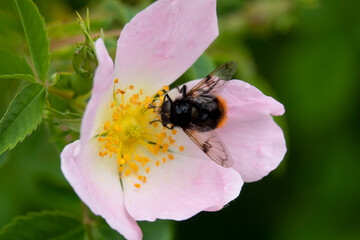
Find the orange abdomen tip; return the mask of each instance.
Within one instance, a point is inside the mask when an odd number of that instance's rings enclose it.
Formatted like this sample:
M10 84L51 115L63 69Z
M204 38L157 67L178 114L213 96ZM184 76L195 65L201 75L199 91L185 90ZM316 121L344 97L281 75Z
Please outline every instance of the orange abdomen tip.
M217 95L217 99L219 103L218 104L219 109L221 113L221 116L218 123L217 128L223 127L225 125L227 118L227 108L226 101L222 98L218 96Z

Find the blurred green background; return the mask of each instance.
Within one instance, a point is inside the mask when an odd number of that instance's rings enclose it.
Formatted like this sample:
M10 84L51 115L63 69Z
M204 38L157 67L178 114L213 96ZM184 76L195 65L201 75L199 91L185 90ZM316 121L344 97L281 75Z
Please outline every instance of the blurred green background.
M174 239L360 239L360 120L360 1L318 0L218 0L218 10L220 35L199 62L179 80L189 80L202 70L201 66L206 65L205 69L233 59L240 64L236 77L254 85L284 104L286 109L286 115L277 119L286 134L288 153L278 169L260 181L245 184L239 197L219 212L211 213L203 212L188 220L173 223L170 231L175 230ZM80 202L64 178L59 167L59 153L62 147L54 141L54 136L46 124L42 124L37 131L11 151L0 155L0 227L10 222L13 217L36 211L58 209L80 215L81 209ZM86 8L90 9L93 33L99 36L99 29L103 27L107 45L113 57L120 29L140 10L149 5L152 1L140 0L105 0L101 1L87 0L34 0L40 12L44 16L51 40L52 58L51 71L72 71L71 62L76 45L84 39L76 20L75 10L84 16ZM11 1L0 0L0 47L14 51L22 55L29 55L20 21ZM0 116L4 114L9 103L24 83L18 80L0 80Z

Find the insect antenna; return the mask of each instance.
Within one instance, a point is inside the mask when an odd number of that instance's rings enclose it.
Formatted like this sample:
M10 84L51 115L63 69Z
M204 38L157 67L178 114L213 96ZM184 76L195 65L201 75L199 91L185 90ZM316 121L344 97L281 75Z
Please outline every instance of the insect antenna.
M148 107L150 109L158 109L158 107L152 104L149 104Z
M160 122L163 123L161 122L163 121L159 120L160 116L160 107L159 107L155 105L150 103L148 106L148 109L153 109L154 111L155 113L156 111L156 117L155 115L154 120L150 121L149 124L152 124L156 122Z

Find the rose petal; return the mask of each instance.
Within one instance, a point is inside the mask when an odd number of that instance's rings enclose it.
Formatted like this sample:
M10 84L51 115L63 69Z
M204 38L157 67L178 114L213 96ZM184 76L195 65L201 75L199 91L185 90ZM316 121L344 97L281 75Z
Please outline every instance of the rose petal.
M271 115L277 116L282 115L285 111L283 105L272 98L264 95L262 92L249 84L240 80L231 80L219 95L226 101L227 107L227 121L224 127L216 130L226 145L234 161L233 168L238 171L245 182L257 181L276 168L282 160L286 152L285 138L281 129L274 121ZM188 91L197 84L200 80L196 80L185 83ZM170 97L174 99L180 95L177 89L172 89L169 93Z
M217 129L217 131L227 146L234 160L234 164L233 168L240 173L245 182L257 181L268 174L271 171L277 167L284 157L286 150L285 138L281 129L274 121L271 115L281 115L285 112L283 105L272 98L264 95L257 89L249 84L239 80L231 81L220 94L225 100L227 104L227 122L223 128Z
M81 135L82 143L86 143L90 138L94 136L100 132L106 119L110 119L111 113L109 105L111 101L111 96L113 87L112 86L113 80L114 82L113 75L114 67L113 62L106 49L104 43L101 38L96 41L95 45L98 62L98 66L95 72L91 98L90 99L83 116L81 128Z
M80 141L76 141L66 146L61 154L61 169L66 178L82 201L89 207L94 214L102 216L112 228L116 230L128 239L142 239L142 233L135 220L129 215L124 206L123 194L117 170L117 163L111 159L98 157L99 145L95 141L85 145L80 145Z
M216 211L235 198L239 195L243 182L239 174L234 170L230 168L223 168L212 161L183 133L179 131L176 136L178 140L176 143L184 146L184 151L180 153L175 148L174 160L169 160L158 167L152 166L148 175L146 183L142 184L140 189L136 189L127 181L123 181L125 204L126 208L131 216L138 220L144 220L153 221L157 218L164 219L184 220L196 214L201 211Z
M140 86L152 93L156 92L165 85L169 85L188 69L212 42L218 34L216 11L216 0L159 0L135 16L130 23L125 26L118 41L115 65L115 76L119 78L120 82L125 86L129 84Z

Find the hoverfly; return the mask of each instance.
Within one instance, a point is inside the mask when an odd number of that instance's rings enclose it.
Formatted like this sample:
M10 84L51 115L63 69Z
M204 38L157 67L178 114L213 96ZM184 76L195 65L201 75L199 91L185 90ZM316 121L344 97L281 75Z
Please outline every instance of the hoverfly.
M233 162L231 157L226 147L214 129L219 127L226 119L226 109L225 102L218 96L220 92L232 77L236 70L237 62L230 61L218 67L191 89L187 93L186 84L181 89L177 88L182 95L173 101L168 94L165 95L162 105L157 109L161 120L155 120L160 122L169 129L176 127L181 128L196 145L215 162L224 167L230 167Z

